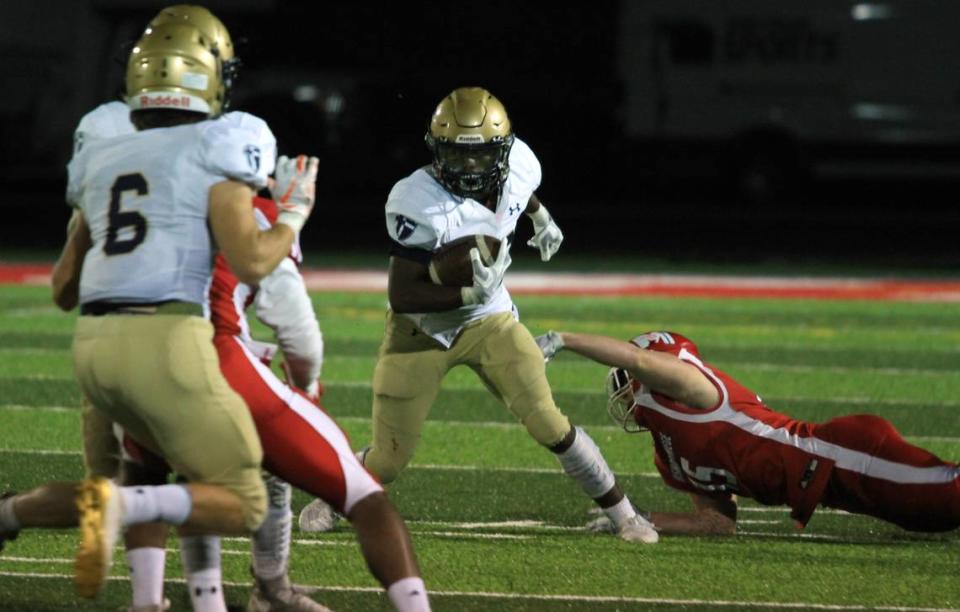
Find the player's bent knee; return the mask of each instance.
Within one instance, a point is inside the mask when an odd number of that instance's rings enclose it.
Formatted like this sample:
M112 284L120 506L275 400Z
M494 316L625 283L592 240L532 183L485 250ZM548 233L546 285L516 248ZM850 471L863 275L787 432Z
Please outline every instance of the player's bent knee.
M364 458L364 466L377 477L382 484L386 485L396 480L399 475L410 459L410 455L405 454L401 456L400 454L383 452L378 448L371 448Z
M253 478L245 478L239 486L228 487L233 493L237 495L241 503L245 528L251 533L258 529L266 517L268 506L267 493L266 488L258 470L255 470Z
M552 447L561 442L571 429L571 425L568 418L555 407L545 407L528 414L523 423L529 433L537 442L546 447Z

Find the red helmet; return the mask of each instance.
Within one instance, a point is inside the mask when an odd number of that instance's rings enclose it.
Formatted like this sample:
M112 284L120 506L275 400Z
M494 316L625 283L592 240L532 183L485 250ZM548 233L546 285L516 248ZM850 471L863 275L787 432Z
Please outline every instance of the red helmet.
M680 352L680 350L685 349L693 355L699 358L699 352L698 348L694 342L684 336L674 332L664 331L645 332L633 338L629 341L640 348L645 349L649 348L675 354Z

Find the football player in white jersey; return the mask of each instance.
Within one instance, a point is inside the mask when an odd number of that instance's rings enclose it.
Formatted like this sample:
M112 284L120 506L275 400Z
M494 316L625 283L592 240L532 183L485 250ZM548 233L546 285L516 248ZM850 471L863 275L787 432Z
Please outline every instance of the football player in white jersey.
M340 461L356 465L339 470L330 449L350 446L339 428L322 426L320 413L301 396L279 392L284 386L256 360L273 352L268 345L251 340L243 313L245 295L255 295L257 317L275 330L283 349L289 379L314 398L318 397L318 379L322 357L322 336L295 261L300 259L297 243L287 259L259 283L259 287L240 284L219 256L208 299L217 338L227 340L216 344L223 372L231 386L241 394L253 414L271 468L311 492L333 500L337 490L350 488L350 497L337 503L338 508L357 508L350 514L370 567L381 580L398 609L424 609L428 604L405 529L391 531L387 526L403 523L384 496L366 496L383 490L357 464L352 454L340 455ZM267 473L268 516L254 536L252 572L257 581L246 609L318 612L326 609L292 586L287 576L290 537L290 485ZM126 532L134 599L133 612L163 610L163 574L166 527L153 524ZM181 536L181 548L193 607L196 612L216 612L225 609L219 562L219 539L214 536ZM107 103L82 118L75 135L76 153L92 141L134 132L128 107L123 103ZM217 42L226 60L232 60L232 44L225 26L205 8L178 4L162 10L147 28L154 28L170 21L191 23ZM134 476L133 485L165 480L169 467L127 438L123 447L125 474ZM256 216L261 227L269 227L277 212L272 201L256 198ZM85 455L103 455L102 447L95 446L102 436L90 436L85 418ZM218 120L226 123L263 122L244 113L230 111ZM413 580L419 584L419 596L410 599L403 591ZM88 466L106 465L110 470L112 461L87 461ZM309 419L298 418L296 412L310 411ZM247 348L238 352L236 339ZM265 125L262 133L273 139ZM401 551L394 543L406 542Z
M288 601L287 609L318 610L319 606L289 586L289 581L275 576L260 576L256 569L270 564L259 559L282 559L284 569L289 555L290 523L283 518L289 513L290 485L268 474L265 478L269 503L279 500L289 502L285 509L269 508L264 523L255 534L253 573L265 588L256 588L250 596L255 599ZM284 310L283 316L266 313L265 317L280 322L275 326L282 341L286 362L293 370L294 380L304 381L304 391L316 396L323 353L322 337L310 303L275 302L274 310ZM138 525L125 532L128 565L131 569L133 592L132 612L149 612L152 606L161 607L165 558L166 527L161 525ZM196 610L219 609L225 607L220 568L220 556L209 552L219 549L219 539L214 535L181 537L181 554L190 593ZM229 32L222 22L206 8L192 5L172 5L161 10L147 25L147 29L170 23L188 24L197 28L216 43L226 73L224 98L229 101L229 92L239 64ZM83 397L84 456L87 476L114 477L120 473L119 457L123 456L111 422ZM130 120L130 106L118 100L99 105L81 119L74 133L74 156L92 142L136 132ZM225 112L218 120L235 124L262 125L257 131L265 141L254 145L263 150L272 146L273 135L262 120L245 112ZM308 313L313 326L289 320L289 312L294 305L293 311ZM273 592L269 585L283 585L283 592ZM284 267L282 263L266 279L276 276ZM301 278L297 275L283 274L282 279ZM127 473L138 470L137 466L127 465ZM64 299L68 294L58 293L58 300ZM58 272L66 262L61 260L57 267ZM67 302L67 310L76 305ZM289 602L301 602L299 608Z
M454 90L440 102L432 116L426 138L434 162L395 184L386 203L386 228L393 242L388 275L389 310L384 338L373 377L373 434L370 446L362 452L364 464L386 483L393 481L412 458L424 423L446 373L455 366L467 364L538 442L556 454L565 472L605 511L625 540L649 543L657 542L657 532L636 512L618 485L597 446L581 428L573 427L554 402L539 349L526 327L519 322L517 311L502 280L510 261L510 243L522 212L531 219L535 234L528 244L539 249L542 260L548 261L559 247L564 236L535 194L541 179L540 163L528 145L514 136L505 108L488 90L468 86ZM428 266L434 252L451 241L477 233L501 239L499 254L491 265L483 264L476 249L472 249L473 286L465 287L439 285L432 281Z
M317 158L280 159L275 177L282 211L274 228L260 231L252 213L253 188L263 187L274 166L275 147L260 148L262 125L205 120L219 115L224 99L223 64L215 42L187 24L166 24L151 31L132 52L127 77L128 102L137 133L90 144L70 163L67 200L77 208L66 247L83 266L80 276L67 269L60 280L80 278L76 291L81 307L74 338L74 369L84 396L148 448L164 456L190 484L122 488L101 477L77 483L53 483L0 500L0 543L16 536L20 528L81 526L81 543L76 565L76 584L80 595L94 598L108 574L116 535L127 525L158 521L182 526L196 533L248 533L260 526L266 509L266 494L259 471L261 448L248 410L222 377L210 339L213 331L203 312L215 243L242 280L255 283L283 260L313 207Z

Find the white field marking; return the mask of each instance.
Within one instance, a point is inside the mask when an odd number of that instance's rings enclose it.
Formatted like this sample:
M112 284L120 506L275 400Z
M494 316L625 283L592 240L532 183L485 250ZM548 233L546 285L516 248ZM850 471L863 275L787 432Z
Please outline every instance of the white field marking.
M825 604L796 602L773 602L695 599L649 598L622 596L594 596L559 594L540 594L496 592L446 591L430 589L430 597L505 599L522 599L532 601L555 601L601 603L621 603L686 606L690 605L747 608L798 609L839 610L877 610L895 612L956 612L956 608L910 607L910 606ZM383 593L382 588L373 587L313 585L298 583L298 586L318 592ZM72 574L0 571L0 576L20 578L30 578L64 580L73 580ZM222 581L223 586L236 587L250 587L248 582ZM185 584L186 580L182 578L171 579L164 579L165 584ZM109 576L107 580L116 582L129 580L127 576Z
M81 456L83 452L77 451L45 449L22 449L0 448L0 453L15 454L40 455L71 456Z
M781 524L783 521L773 520L749 519L737 519L737 525L746 524Z
M824 366L812 364L785 364L765 362L746 362L728 361L723 363L724 369L734 368L761 371L782 371L794 373L815 373L819 372L845 374L854 373L889 375L947 376L955 374L953 370L914 368L851 366ZM61 349L19 347L15 348L0 348L0 357L7 356L45 356L58 355L69 356L71 351L69 347ZM341 386L368 386L369 383L358 384L352 383ZM36 377L46 375L28 375L20 378L32 379ZM588 361L585 365L594 365Z
M874 398L863 396L833 397L787 396L761 395L773 403L799 401L816 401L845 404L862 405L879 404L884 405L929 406L952 408L960 408L960 402L950 401L937 401L931 402L912 399L884 398Z
M41 374L30 374L22 376L8 377L3 378L14 378L22 380L37 381L74 381L75 379L71 376L61 376L39 373Z
M891 404L911 406L960 407L960 401L921 401L914 398L873 398L866 396L813 397L805 396L781 396L765 394L761 396L778 402L803 401L821 401L842 404L846 403L858 405L873 404ZM568 395L586 395L601 398L605 397L602 389L563 389L562 393ZM329 383L328 387L361 388L370 388L370 381L339 381ZM442 390L449 391L485 391L482 387L462 385L451 385L445 384Z
M71 349L68 347L60 349L52 348L15 347L13 348L0 348L0 357L5 356L21 356L40 355L45 356L61 354L68 357L71 353Z
M786 506L749 506L745 507L741 506L737 508L739 512L770 513L771 512L789 512L790 508ZM821 508L817 508L815 514L819 515L824 514L853 516L853 514L839 509Z
M724 362L724 369L729 369L733 367L759 371L782 371L796 373L816 373L820 372L845 374L856 373L888 375L911 375L934 376L945 376L956 375L956 371L941 369L899 368L893 367L862 367L806 365L800 364L783 364L758 362Z
M499 540L529 540L535 536L527 535L492 533L451 532L435 531L419 531L417 535L428 535L436 537L484 539Z
M446 421L434 419L426 422L431 425L439 424L473 428L479 427L493 429L512 429L520 426L516 423L501 421ZM5 410L28 412L66 412L80 414L80 408L67 406L30 406L22 404L0 404L0 411ZM832 399L830 402L860 404L908 404L927 405L919 402L902 402L898 400L878 400L867 398L847 398L846 400ZM907 440L913 440L931 442L960 442L960 436L924 436L906 435ZM618 425L590 425L590 431L595 431L607 433L619 433L623 429ZM335 419L341 423L370 423L370 417L358 417L340 416ZM767 396L783 402L807 400L814 401L814 398L799 397L783 398L778 398L774 396ZM955 405L960 408L960 403L953 403L936 402L937 406L951 407Z
M24 307L8 309L3 311L3 316L16 317L34 317L40 315L44 316L51 315L55 315L59 317L63 316L62 310L52 305L50 306Z
M563 474L562 468L537 468L502 466L451 465L445 464L424 464L412 463L405 469L416 469L446 471L484 471L541 474ZM660 478L659 472L634 472L616 471L617 476Z
M548 524L541 521L529 520L482 522L450 522L423 520L424 521L407 520L406 524L421 527L439 527L453 529L463 529L467 530L484 529L518 528L533 529L545 531L585 531L583 526L565 526ZM416 533L431 533L418 531Z
M800 539L845 542L853 544L867 540L874 542L882 542L886 544L897 545L909 543L906 541L901 541L890 539L869 538L853 539L849 537L827 534L805 533L787 533L742 531L737 529L737 536L744 536L766 538L789 539Z
M79 414L79 408L75 408L64 406L34 406L18 404L0 404L0 410L21 411L50 412L67 412Z

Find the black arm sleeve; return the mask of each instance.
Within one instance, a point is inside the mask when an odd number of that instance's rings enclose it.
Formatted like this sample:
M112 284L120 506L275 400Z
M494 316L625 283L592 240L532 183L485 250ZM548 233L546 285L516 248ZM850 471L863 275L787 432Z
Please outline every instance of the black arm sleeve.
M433 253L427 250L405 246L395 241L391 240L391 245L389 254L400 258L410 260L425 266L429 266L430 260L432 259Z

